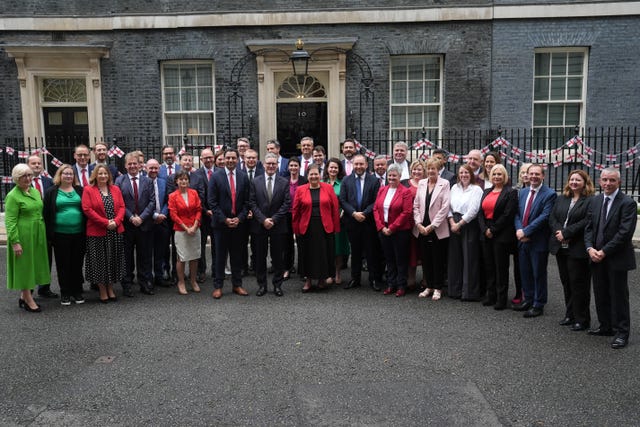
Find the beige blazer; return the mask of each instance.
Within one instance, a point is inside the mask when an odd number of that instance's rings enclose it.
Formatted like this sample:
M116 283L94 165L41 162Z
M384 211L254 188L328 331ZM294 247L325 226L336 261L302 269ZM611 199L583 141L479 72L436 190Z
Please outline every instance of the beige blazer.
M450 184L448 180L439 177L435 185L428 210L432 225L436 227L435 231L436 235L440 240L449 237L450 233L447 218L450 206ZM426 195L428 188L428 179L422 179L419 183L414 201L413 208L414 224L419 224L421 224L424 218L426 210ZM419 237L418 227L414 225L413 230L413 236Z

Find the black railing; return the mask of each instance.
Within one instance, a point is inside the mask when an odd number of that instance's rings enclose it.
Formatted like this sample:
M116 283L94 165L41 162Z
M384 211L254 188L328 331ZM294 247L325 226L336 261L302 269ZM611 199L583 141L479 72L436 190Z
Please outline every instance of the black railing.
M640 137L638 128L627 127L619 128L587 128L575 134L552 139L542 139L529 129L471 130L444 130L441 135L418 130L409 135L403 132L380 132L354 136L362 146L361 153L368 153L370 158L375 154L392 155L393 143L404 140L410 147L409 158L413 159L430 156L433 149L442 148L450 154L448 168L454 172L464 161L464 156L472 149L501 152L504 164L512 180L516 183L519 168L524 163L544 163L547 168L545 182L557 191L561 191L571 170L583 169L597 182L600 168L618 165L621 175L621 190L640 202ZM77 146L75 139L24 139L20 137L0 138L0 175L4 178L0 188L0 210L4 211L4 197L14 184L7 182L16 163L27 161L24 156L44 147L47 149L45 168L52 176L57 169L53 159L66 163L73 163L73 147ZM203 137L176 137L171 140L158 137L130 137L105 138L109 146L117 145L124 153L135 150L143 151L145 159L154 158L162 162L161 147L168 142L174 146L177 154L184 146L185 151L195 155L195 167L199 166L198 154L202 149L214 147L225 142L225 138ZM114 155L109 159L119 170L124 171L124 158Z

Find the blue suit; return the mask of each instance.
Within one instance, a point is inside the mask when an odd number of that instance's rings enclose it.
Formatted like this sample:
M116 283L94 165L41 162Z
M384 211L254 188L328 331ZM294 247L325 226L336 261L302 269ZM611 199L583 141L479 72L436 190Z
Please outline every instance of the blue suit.
M530 187L523 188L519 193L519 208L515 218L515 229L523 231L527 241L519 241L518 245L521 277L525 303L530 304L535 308L543 308L547 301L547 280L548 246L551 231L548 220L553 208L557 195L554 190L543 184L539 187L530 210L527 224L523 225L527 202L530 192Z
M155 199L154 186L151 179L141 174L138 175L138 190L137 213L133 186L129 174L124 174L116 179L116 185L120 188L125 206L125 215L124 226L126 273L122 281L123 287L127 288L132 284L134 276L134 268L137 272L138 280L141 289L147 289L151 287L152 274L151 269L151 256L152 240L151 233L153 225L153 215L155 211ZM131 217L137 215L142 219L142 224L137 227L130 222ZM134 249L136 254L134 264Z
M214 282L214 288L219 289L223 287L224 271L227 255L229 255L232 273L232 286L237 287L242 285L242 268L241 264L243 239L240 238L246 233L246 221L249 208L249 200L250 186L247 174L241 171L235 170L235 212L232 212L232 201L230 185L228 177L228 170L224 168L216 171L210 180L208 186L208 206L214 212L211 223L214 232L216 263L216 272ZM228 227L225 221L233 218L238 218L240 224L234 228Z
M278 175L282 176L283 177L289 177L290 175L288 168L289 159L288 159L284 157L280 156L280 165L278 171Z
M120 176L120 172L118 171L117 167L113 165L108 164L105 166L107 166L112 176L112 179L115 181L118 176ZM88 169L89 171L89 175L91 175L91 174L97 165L95 162L90 164Z
M167 166L164 162L160 167L158 174L158 177L165 179L168 179L169 175L168 176ZM175 162L172 166L172 175L180 171L180 165L176 163Z
M153 249L153 271L156 284L162 279L164 271L169 271L169 248L171 231L169 217L168 206L166 192L166 180L157 176L156 180L157 186L157 193L153 196L157 198L160 209L154 204L153 222L151 237L153 241L152 247ZM159 214L165 215L166 219L159 223L154 222Z

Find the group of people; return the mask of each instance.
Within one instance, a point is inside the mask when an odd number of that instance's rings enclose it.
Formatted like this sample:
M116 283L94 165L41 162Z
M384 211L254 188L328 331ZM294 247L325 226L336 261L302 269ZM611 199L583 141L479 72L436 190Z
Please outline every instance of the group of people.
M213 298L221 299L225 276L229 273L234 294L247 296L241 279L250 267L255 270L259 297L269 292L267 260L270 256L273 295L283 296L282 283L297 271L303 282L302 293L342 284L346 290L360 286L365 268L371 289L399 297L417 288L419 297L439 301L446 287L448 296L465 301L478 301L497 310L507 309L511 260L513 256L515 294L510 306L530 319L542 315L547 301L547 265L549 252L556 257L565 298L566 314L560 323L575 331L589 330L589 334L613 336L612 348L623 348L627 343L630 329L627 272L636 267L631 239L636 225L636 203L620 191L620 173L613 167L603 170L599 179L603 194L596 196L592 179L582 170L572 171L560 196L544 183L545 170L541 164L525 164L513 184L498 153L471 150L455 175L445 168L446 151L433 149L428 160L407 161L408 144L396 142L391 161L381 155L374 159L371 173L366 157L358 153L354 140L346 139L342 145L343 159L327 158L325 149L307 136L300 141L301 155L283 159L278 141L268 140L262 162L246 138L237 139L236 147L214 152L207 148L198 153L202 167L195 169L192 154L183 154L177 164L173 146L162 148L162 163L136 152L126 154L123 174L106 162L106 144L94 145L95 162L89 165L90 149L82 144L74 150L75 165L60 165L52 181L42 174L42 159L35 155L13 169L14 188L5 199L9 250L7 287L21 290L20 306L31 313L41 311L31 292L37 284L40 297L58 297L49 287L51 259L54 253L63 305L84 302L82 285L85 279L98 290L101 303L118 300L113 285L120 282L123 295L132 297L134 280L142 293L153 295L156 286L176 286L179 294L187 294L187 278L192 292L199 292L207 270L207 240L211 239ZM592 328L589 310L592 280L599 326ZM350 280L343 284L341 270L350 256ZM417 266L422 266L422 282L416 279Z

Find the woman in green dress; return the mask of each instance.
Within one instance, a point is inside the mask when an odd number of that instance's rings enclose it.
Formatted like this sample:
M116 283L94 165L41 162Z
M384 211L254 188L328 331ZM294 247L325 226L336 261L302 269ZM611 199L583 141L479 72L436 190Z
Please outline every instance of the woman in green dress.
M327 283L334 283L338 285L342 283L341 276L341 271L344 259L350 254L350 250L348 238L344 227L341 227L341 231L335 234L335 266L336 268L335 277L327 280ZM342 164L338 158L330 158L327 162L324 173L323 181L333 186L336 196L339 196L340 192L341 182L345 175ZM340 207L339 211L341 220L342 222L343 211Z
M39 191L31 186L33 173L30 167L22 163L15 166L12 171L12 178L16 185L7 195L5 199L5 220L8 252L7 257L7 288L22 291L18 306L29 312L39 312L42 311L33 298L31 292L38 284L50 284L50 275L45 225L42 213L43 209L43 203Z

